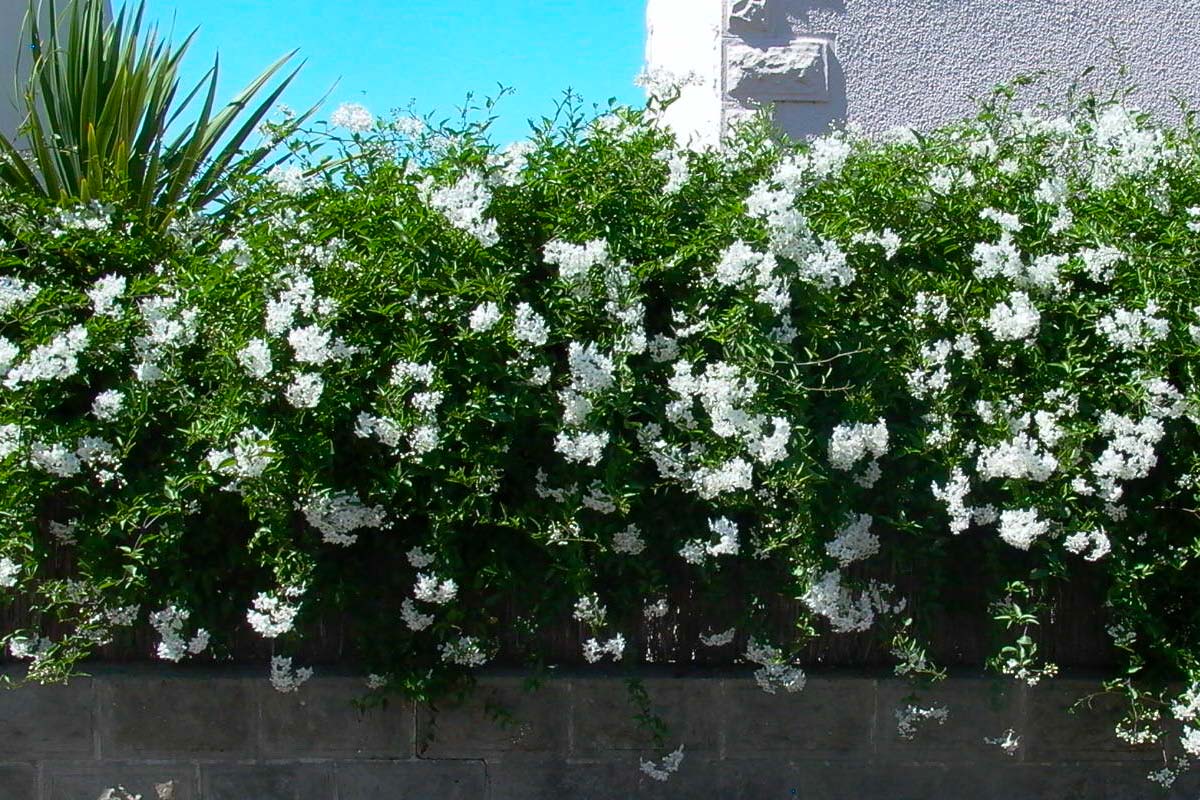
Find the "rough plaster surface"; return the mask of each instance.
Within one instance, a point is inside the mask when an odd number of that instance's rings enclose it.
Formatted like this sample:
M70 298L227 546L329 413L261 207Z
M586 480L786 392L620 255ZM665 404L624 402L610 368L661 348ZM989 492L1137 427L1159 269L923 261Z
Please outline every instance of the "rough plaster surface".
M1073 82L1103 94L1134 86L1130 103L1169 119L1178 117L1177 97L1200 101L1200 0L786 0L649 0L647 65L698 74L700 83L685 90L686 100L715 93L718 111L693 101L670 110L667 121L681 133L711 142L723 125L759 103L774 103L778 120L790 134L801 136L819 132L835 121L850 120L875 133L900 124L926 129L973 112L976 98L1018 75L1046 71L1040 85L1022 91L1023 104L1061 104ZM798 46L804 53L822 47L822 72L779 69L781 53ZM718 47L711 46L712 35L684 35L715 15ZM757 76L747 76L747 63L765 65ZM824 82L825 96L813 96L819 78ZM1119 75L1122 63L1129 69L1126 77ZM1095 71L1080 79L1087 66Z

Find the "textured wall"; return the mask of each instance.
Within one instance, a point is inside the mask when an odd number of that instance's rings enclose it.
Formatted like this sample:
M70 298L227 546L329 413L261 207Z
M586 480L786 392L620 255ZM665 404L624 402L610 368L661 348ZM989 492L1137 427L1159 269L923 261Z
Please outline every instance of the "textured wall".
M1096 68L1080 85L1106 92L1136 86L1131 102L1147 110L1175 117L1176 95L1200 101L1200 0L794 0L650 0L651 29L647 52L650 65L661 60L654 39L672 16L691 26L708 12L718 12L715 32L722 44L716 54L701 36L689 43L691 58L675 57L675 61L697 63L703 86L692 87L691 94L718 93L720 114L698 115L683 107L669 119L678 130L711 140L718 126L759 102L776 102L779 121L795 136L820 131L833 120L847 118L877 132L899 124L924 128L973 112L972 96L984 95L997 83L1040 70L1050 72L1040 89L1026 93L1029 102L1060 101L1087 66ZM1128 65L1128 77L1120 77L1120 64Z
M908 682L853 675L810 676L808 687L796 694L766 695L744 673L675 678L648 672L643 679L654 708L669 724L668 745L686 747L681 769L666 783L657 783L638 771L639 758L662 755L634 725L622 678L584 671L548 679L531 692L520 677L486 673L469 701L431 708L400 702L361 714L349 704L364 691L361 678L318 676L291 695L275 693L260 672L175 669L104 670L64 687L32 687L0 692L0 797L4 800L92 800L116 782L153 800L155 783L175 781L175 800L625 800L630 797L693 800L904 800L969 797L974 800L1165 798L1144 777L1163 763L1160 749L1124 747L1112 736L1113 704L1099 700L1091 711L1071 716L1064 710L1097 684L1063 677L1034 688L970 677L951 679L922 696L922 702L945 704L951 713L944 726L926 725L908 742L897 735L894 711L912 690ZM982 740L1016 729L1022 742L1012 757ZM1200 783L1196 774L1182 777L1170 797L1195 798ZM496 723L496 710L505 712L506 724Z

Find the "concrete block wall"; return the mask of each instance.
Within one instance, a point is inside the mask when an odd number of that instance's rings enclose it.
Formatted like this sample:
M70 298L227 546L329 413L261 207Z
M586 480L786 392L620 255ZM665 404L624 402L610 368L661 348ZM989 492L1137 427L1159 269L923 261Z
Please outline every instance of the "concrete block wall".
M622 677L578 673L548 679L531 692L519 674L485 674L470 699L427 707L399 701L361 714L351 703L366 690L360 677L318 676L294 694L279 695L262 676L233 671L112 668L62 687L26 687L0 693L0 797L4 800L96 800L103 790L118 783L153 800L155 783L175 782L175 800L610 800L632 797L660 798L853 800L969 797L973 800L1195 798L1200 782L1186 775L1168 796L1149 783L1146 774L1164 763L1160 746L1129 747L1114 739L1115 704L1100 701L1082 715L1065 713L1075 699L1094 690L1096 682L1064 678L1033 688L977 677L956 677L920 695L921 704L945 704L951 711L945 725L924 724L910 742L897 736L894 710L909 699L911 684L890 678L834 674L814 677L800 694L767 695L746 674L643 678L655 711L669 723L668 748L685 745L683 767L664 784L641 773L638 760L664 755L635 723ZM983 740L1013 728L1022 743L1012 757Z

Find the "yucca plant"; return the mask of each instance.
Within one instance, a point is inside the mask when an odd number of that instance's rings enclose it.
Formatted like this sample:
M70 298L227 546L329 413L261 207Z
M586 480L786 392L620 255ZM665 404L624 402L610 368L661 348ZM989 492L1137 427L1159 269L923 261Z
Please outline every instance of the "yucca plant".
M231 177L261 167L273 150L268 143L246 150L244 145L300 68L293 69L257 105L250 105L295 54L295 50L268 67L228 104L216 111L218 61L180 101L179 67L196 31L175 49L158 36L157 27L143 28L145 0L108 18L105 0L71 0L61 14L53 0L49 0L48 28L39 28L40 2L32 0L26 22L33 62L29 78L22 92L26 116L15 141L0 135L0 182L19 192L36 194L57 202L118 201L130 215L156 228L165 227L178 212L199 210L219 200ZM194 120L183 119L195 98L203 96L203 104ZM292 120L297 125L313 110Z

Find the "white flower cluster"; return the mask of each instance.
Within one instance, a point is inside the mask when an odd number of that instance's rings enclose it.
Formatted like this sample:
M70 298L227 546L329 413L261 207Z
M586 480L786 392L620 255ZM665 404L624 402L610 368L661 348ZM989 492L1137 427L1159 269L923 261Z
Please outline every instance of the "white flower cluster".
M592 398L612 387L615 382L615 366L613 358L599 351L595 344L571 342L568 349L568 363L571 375L571 383L560 392L559 397L564 409L564 430L559 432L555 441L555 449L569 461L595 466L599 463L609 439L608 431L593 432L579 429L584 425L593 407Z
M513 328L513 337L524 346L535 347L542 347L548 342L549 330L544 318L540 315L527 303L522 302L516 307Z
M474 636L462 636L455 641L442 643L439 647L442 660L447 663L461 666L474 667L483 666L490 657L482 642Z
M999 513L999 534L1001 539L1010 545L1021 550L1028 550L1036 540L1047 533L1050 528L1050 523L1040 518L1037 509L1031 509L1004 510Z
M1003 736L997 737L984 737L984 743L1000 747L1008 756L1014 756L1019 748L1020 744L1020 738L1016 733L1014 729L1010 728L1004 732Z
M1057 459L1048 452L1042 449L1042 442L1037 441L1027 433L1019 432L1011 439L980 450L976 466L979 475L986 480L999 478L1018 479L1027 479L1037 482L1044 482L1052 476L1059 466Z
M592 268L598 266L606 266L610 264L610 259L608 243L603 239L591 240L581 245L555 239L546 243L543 248L543 259L548 264L558 266L561 279L568 283L576 284L586 280Z
M259 478L274 460L275 454L269 436L254 426L242 429L234 438L232 448L228 450L210 450L206 459L210 468L215 472L235 479L234 488L239 480Z
M352 133L366 133L373 129L375 121L369 110L360 104L354 103L343 103L330 115L330 125L344 128Z
M933 481L931 488L934 498L945 504L950 520L949 527L952 534L956 535L968 529L972 523L981 525L990 524L998 518L998 513L993 506L971 507L966 504L966 498L971 489L970 481L961 468L955 466L948 481L943 486Z
M726 646L732 643L736 636L737 628L730 628L722 632L707 634L701 634L699 637L700 643L708 647L719 647Z
M163 378L162 363L173 351L187 346L194 342L198 331L198 310L181 307L181 299L176 295L144 298L138 302L138 309L148 333L135 339L135 346L140 363L135 366L134 371L139 380L148 383L155 382Z
M1171 155L1165 145L1162 131L1141 126L1134 112L1119 105L1108 105L1094 121L1092 145L1096 150L1091 177L1093 185L1098 189L1108 188L1120 178L1141 176L1150 173L1165 159Z
M838 561L843 568L855 562L869 558L880 551L880 539L870 531L872 516L865 514L851 514L849 520L839 529L835 538L826 543L825 548L827 554Z
M867 488L872 487L881 475L881 470L878 463L879 459L888 452L889 436L885 419L881 418L875 423L845 423L837 425L832 432L828 446L828 457L833 468L842 471L852 471L861 460L871 457L862 474L856 478L856 483Z
M1111 551L1111 541L1102 528L1087 532L1078 532L1067 537L1064 541L1064 547L1070 552L1077 555L1083 555L1086 561L1096 561L1102 558Z
M160 636L156 651L159 658L175 662L180 661L185 655L202 653L209 645L210 634L203 628L197 629L194 635L189 639L183 633L185 623L190 615L190 611L169 604L165 609L151 613L149 619L150 624Z
M258 338L252 338L243 349L238 352L237 357L239 363L249 376L261 380L273 371L273 363L270 348L267 342Z
M109 274L97 279L92 286L86 293L93 305L93 312L96 316L105 317L119 317L121 312L116 302L126 289L126 277L113 274Z
M125 397L123 393L117 390L107 390L99 393L94 399L91 408L92 415L98 420L104 422L113 422L118 418L124 406Z
M353 492L334 492L322 491L311 496L302 503L297 503L296 508L302 512L309 524L320 531L325 542L345 546L353 544L357 539L357 535L350 532L362 528L381 528L387 523L386 514L382 506L367 506Z
M427 573L418 573L416 583L414 587L414 595L416 599L430 604L443 605L452 601L457 595L458 586L453 579L440 579L435 575Z
M752 637L749 641L744 656L747 660L760 666L754 675L757 684L765 693L774 694L781 688L788 693L794 693L802 690L806 684L807 677L803 670L788 661L779 649Z
M1091 279L1099 283L1108 283L1115 275L1115 266L1126 259L1126 255L1114 247L1105 245L1098 248L1087 248L1080 250L1079 255L1084 264L1086 271Z
M1144 310L1119 308L1101 318L1097 323L1097 329L1116 349L1127 351L1146 348L1159 341L1165 339L1169 332L1169 322L1154 315L1159 311L1157 303L1152 300L1145 304Z
M919 724L934 720L938 725L944 725L949 715L949 709L944 706L935 705L924 709L912 703L896 709L894 713L897 723L897 733L900 738L911 741L915 736Z
M492 194L483 175L473 171L465 174L451 186L435 188L431 176L421 186L422 196L426 204L443 215L452 226L471 235L486 249L493 246L500 240L496 219L486 219L485 214L491 202Z
M35 347L24 361L8 371L3 384L9 389L16 389L27 383L52 380L63 381L75 375L79 367L78 360L88 343L88 330L82 326L75 326L52 339L49 343ZM3 352L12 345L5 340L0 343L7 347L0 347L0 360L11 364L17 355L15 351Z
M644 550L646 545L641 535L640 529L635 524L630 524L624 529L614 534L612 548L615 552L630 555L640 555Z
M273 688L280 693L294 693L313 676L313 669L309 667L293 668L292 657L274 656L271 661L269 679Z
M433 615L425 614L421 613L411 598L405 598L401 606L401 619L410 630L416 632L424 630L434 623L435 619Z
M997 341L1011 341L1024 340L1027 344L1032 342L1040 327L1041 316L1037 308L1033 306L1027 294L1022 291L1013 291L1008 296L1006 301L1001 301L992 308L984 324Z
M668 179L662 190L664 194L669 196L678 193L683 186L687 183L690 177L690 170L685 151L679 151L671 149L665 149L654 154L654 159L665 163L668 170Z
M41 287L34 283L10 276L0 276L0 316L6 316L15 310L28 304L40 293Z
M836 633L863 632L870 629L878 614L900 613L907 604L903 599L893 603L885 597L895 589L890 585L872 581L857 595L842 583L842 574L835 569L825 573L815 580L800 599L813 613L826 618Z
M574 607L573 618L587 625L599 628L605 624L607 617L607 609L601 602L597 594L593 593L579 597Z
M699 540L690 540L684 544L679 553L687 563L695 565L702 565L709 556L716 557L724 555L736 556L740 550L738 526L727 518L722 517L708 522L710 531L717 537L716 543Z
M324 390L324 381L318 373L296 373L293 382L286 387L284 394L289 404L296 408L303 409L316 408Z
M652 761L644 759L640 760L640 770L654 780L665 783L680 767L684 756L682 743L678 748L667 755L657 764Z
M619 633L603 642L595 638L590 638L582 644L582 652L585 659L588 663L596 663L607 655L612 657L614 661L618 661L622 658L626 644L624 636Z
M486 332L495 326L500 320L502 315L499 306L495 303L490 301L479 304L471 313L468 321L468 325L471 331L478 333Z
M885 260L892 261L902 245L902 241L898 234L888 227L881 232L868 231L855 234L851 239L852 244L874 245L883 248Z
M7 557L0 557L0 588L11 588L17 585L21 570L21 564Z
M1154 448L1165 435L1165 429L1161 420L1151 415L1137 422L1129 417L1106 411L1100 417L1099 432L1109 438L1106 448L1092 465L1091 470L1095 478L1099 495L1110 503L1116 503L1123 496L1123 488L1119 486L1119 482L1136 480L1146 477L1159 461Z
M298 599L302 591L297 587L289 587L278 593L261 592L253 599L251 608L247 612L247 620L253 630L265 638L276 638L294 630L295 620L300 610L300 603L288 601Z

